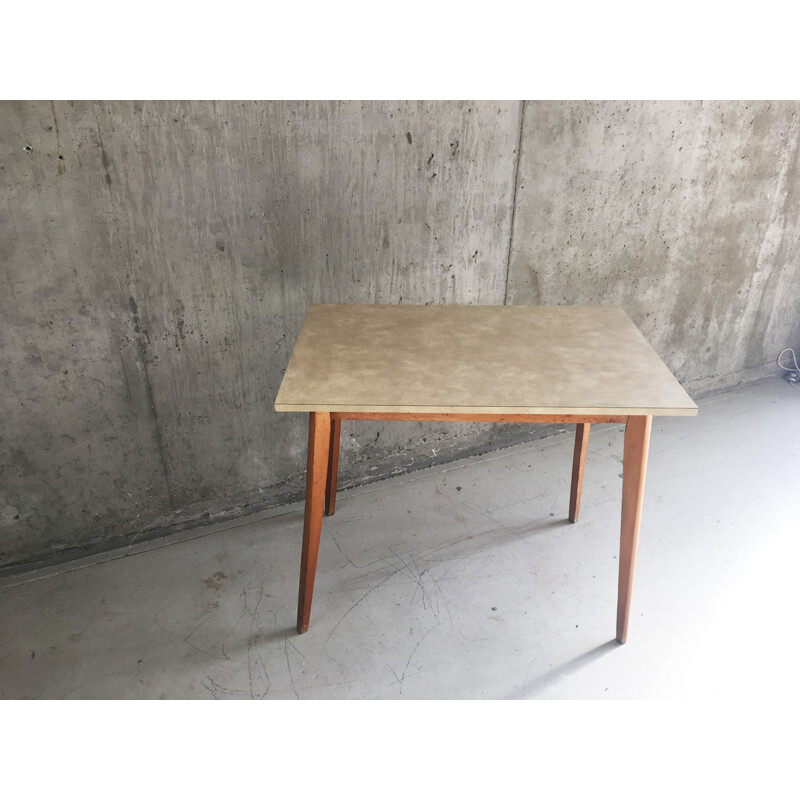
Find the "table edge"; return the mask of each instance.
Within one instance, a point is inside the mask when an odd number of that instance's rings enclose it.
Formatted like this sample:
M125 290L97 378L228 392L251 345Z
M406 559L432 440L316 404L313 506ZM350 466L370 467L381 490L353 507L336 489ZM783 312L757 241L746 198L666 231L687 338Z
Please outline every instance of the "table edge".
M690 407L544 407L540 406L488 407L458 406L444 408L440 406L378 406L370 405L298 404L275 403L274 408L275 412L339 412L397 414L404 415L416 413L450 415L457 414L486 415L509 415L598 416L611 415L634 416L696 416L699 408L694 404Z

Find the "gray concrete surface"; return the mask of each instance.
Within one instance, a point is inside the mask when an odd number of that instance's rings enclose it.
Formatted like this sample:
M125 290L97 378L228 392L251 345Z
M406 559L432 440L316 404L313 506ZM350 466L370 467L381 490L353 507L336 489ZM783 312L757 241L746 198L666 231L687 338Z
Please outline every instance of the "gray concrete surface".
M794 648L796 566L800 550L795 498L800 465L800 391L778 378L702 400L698 417L654 420L628 644L614 643L621 484L622 427L594 426L590 438L581 514L576 525L566 521L573 431L339 493L336 515L324 520L311 626L302 637L294 631L303 510L297 505L0 581L0 698L411 699L415 698L650 699L721 701L726 709L754 701L761 707L791 708L798 698Z
M272 412L274 398L304 311L311 302L450 303L620 303L694 395L768 374L780 348L799 344L800 326L791 287L798 285L797 103L237 102L2 102L0 106L0 490L0 572L70 558L294 500L303 492L305 419ZM517 426L415 424L398 430L369 424L342 439L341 482L344 487L523 440L532 434Z

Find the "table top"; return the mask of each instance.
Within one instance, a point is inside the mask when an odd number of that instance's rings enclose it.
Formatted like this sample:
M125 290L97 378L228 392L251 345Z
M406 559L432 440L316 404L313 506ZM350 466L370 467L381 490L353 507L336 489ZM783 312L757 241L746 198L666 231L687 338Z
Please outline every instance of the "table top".
M348 305L323 304L309 306L275 402L275 411L342 411L394 413L695 415L698 408L622 309L608 306Z

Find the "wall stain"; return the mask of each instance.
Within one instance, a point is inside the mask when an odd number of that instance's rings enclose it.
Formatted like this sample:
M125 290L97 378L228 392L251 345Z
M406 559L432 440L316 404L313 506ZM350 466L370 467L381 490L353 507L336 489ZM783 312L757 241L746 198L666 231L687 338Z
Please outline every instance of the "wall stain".
M148 360L147 345L151 344L146 330L143 330L137 304L134 296L129 296L129 305L132 314L133 330L137 334L136 343L139 358L136 363L143 375L148 405L152 414L156 443L159 451L162 470L170 508L175 508L174 499L167 466L168 453L166 449L163 435L156 411L155 400L148 370Z
M51 100L51 110L53 118L54 128L56 139L57 165L57 171L59 175L63 175L65 173L66 169L63 156L61 152L60 134L55 105L55 101Z
M106 151L103 142L99 124L99 120L96 117L98 140L101 151L101 162L105 172L105 181L109 186L113 183L109 171L110 162Z
M142 327L137 304L133 296L129 296L129 305L132 313L133 327L135 333L140 334L144 336L148 345L150 344L149 334Z

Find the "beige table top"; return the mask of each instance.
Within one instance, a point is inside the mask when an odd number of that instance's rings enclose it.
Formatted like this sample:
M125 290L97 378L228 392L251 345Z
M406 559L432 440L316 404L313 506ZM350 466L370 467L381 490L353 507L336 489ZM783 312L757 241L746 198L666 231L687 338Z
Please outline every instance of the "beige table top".
M308 310L275 402L275 411L342 411L395 413L695 415L698 410L694 403L622 309L603 306L462 306L312 305Z

